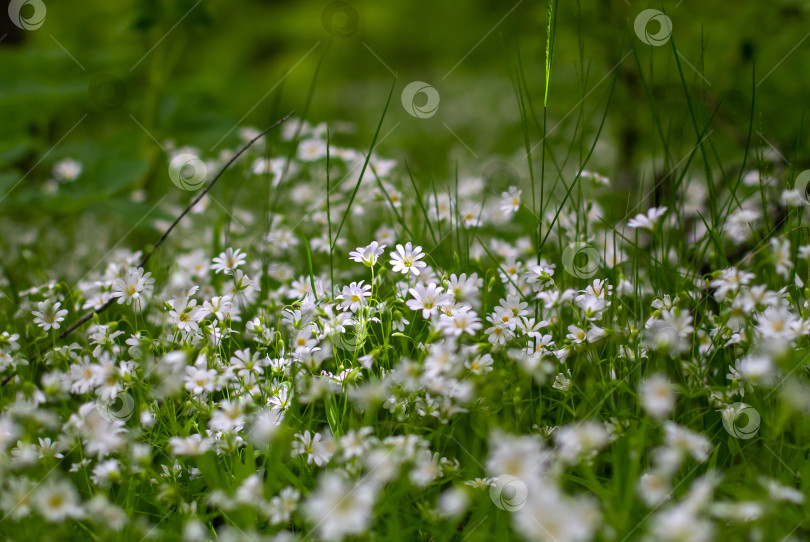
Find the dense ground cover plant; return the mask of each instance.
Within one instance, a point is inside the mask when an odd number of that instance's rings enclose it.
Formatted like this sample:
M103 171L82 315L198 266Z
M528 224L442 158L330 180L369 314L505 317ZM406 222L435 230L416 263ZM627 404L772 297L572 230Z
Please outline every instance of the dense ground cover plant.
M424 69L420 54L400 68L392 54L357 29L384 15L340 1L318 9L318 32L329 34L295 118L284 118L266 132L242 123L277 88L273 86L231 130L210 138L209 102L197 95L206 77L184 82L195 92L158 97L179 54L161 44L201 2L180 7L182 18L128 71L133 72L156 49L143 82L96 74L88 87L90 102L108 114L125 104L128 90L146 105L121 117L147 141L148 153L133 152L125 128L90 133L101 160L82 145L27 154L36 137L27 135L0 153L0 203L12 211L0 218L0 368L0 537L12 540L470 540L617 541L800 540L808 534L810 259L806 222L810 170L803 171L803 115L795 124L768 119L782 96L800 91L760 87L806 39L766 51L790 51L764 71L751 60L751 82L715 97L702 39L689 44L685 11L631 8L622 40L601 34L628 9L584 10L580 3L512 7L460 61L452 56L441 80ZM362 122L312 122L316 81L331 71L346 71L329 83L386 97L374 78L359 86L350 40L355 36L370 59L394 78L376 130L364 130ZM510 81L445 81L512 12L516 30L543 22L542 62L507 53ZM120 241L92 207L106 199L135 225ZM32 33L44 23L45 3L30 0L33 16L18 0L17 28ZM601 72L586 53L595 41L610 60ZM32 206L46 219L29 228L15 221ZM76 69L88 70L53 33L49 36ZM219 80L251 62L234 59L229 70L201 70ZM20 107L9 120L28 129L30 111ZM320 35L279 83L321 45ZM155 234L140 250L131 232ZM194 107L168 122L180 101ZM416 65L425 72L417 81L404 74ZM359 95L361 117L375 109ZM326 51L341 46L336 67ZM783 143L769 142L775 123Z
M295 156L267 157L255 146L235 163L246 177L288 187L276 208L261 216L234 208L229 224L211 225L210 197L204 196L169 241L170 263L154 274L137 265L143 254L119 248L74 288L54 281L19 292L16 323L2 334L3 412L0 416L3 529L14 537L66 536L83 529L102 539L147 538L336 539L373 533L393 539L488 539L493 535L557 541L646 537L657 540L709 540L721 532L766 539L798 529L804 515L808 397L806 366L808 245L798 243L798 227L806 205L800 192L766 185L766 174L749 170L736 197L715 194L715 207L727 208L721 228L712 227L704 180L681 178L683 188L664 205L630 212L624 221L606 222L599 201L611 180L581 168L572 184L558 188L547 205L536 206L516 171L488 178L460 176L444 188L421 194L405 166L379 155L336 146L327 125L312 126L297 120L283 126L282 140L299 139ZM785 232L760 239L754 224L765 219L763 208L787 212ZM112 302L111 308L62 341L58 334L79 315ZM739 261L702 271L699 262L722 261L733 246L755 243ZM176 156L200 154L184 147L166 158L177 169ZM225 154L200 166L213 170L234 154ZM78 165L62 162L56 171L76 172Z

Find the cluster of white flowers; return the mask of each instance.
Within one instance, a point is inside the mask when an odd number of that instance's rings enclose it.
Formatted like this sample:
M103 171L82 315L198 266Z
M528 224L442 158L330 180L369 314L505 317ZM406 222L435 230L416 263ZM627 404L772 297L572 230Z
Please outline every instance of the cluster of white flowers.
M171 266L149 272L138 266L143 255L119 250L102 272L93 272L72 291L55 282L18 293L20 323L0 334L0 369L5 377L0 418L0 525L24 525L32 518L135 538L162 529L167 539L204 540L224 522L239 529L247 539L298 540L313 536L331 540L404 528L410 540L426 535L394 514L462 529L559 542L617 538L616 533L642 533L651 540L711 540L721 525L763 522L783 501L801 511L804 497L787 471L749 480L735 478L739 436L723 427L737 423L735 403L777 401L787 417L808 412L810 389L801 378L806 363L793 355L808 346L810 299L798 273L806 274L810 246L798 246L789 234L771 239L758 259L702 274L670 262L677 214L704 211L701 189L688 189L675 211L660 206L609 227L596 201L547 210L540 223L552 236L546 246L520 226L528 212L521 187L509 186L495 202L482 198L484 179L463 178L451 193L435 192L418 205L404 205L409 196L393 161L372 155L360 184L355 186L365 155L326 143L326 128L297 121L284 126L284 139L303 138L292 161L249 154L244 171L278 186L286 175L296 179L283 213L272 209L265 222L238 208L229 234L206 227L214 207L195 212L173 241ZM600 265L583 275L563 255L565 245L581 242L584 230ZM324 166L328 151L340 174L331 201L320 197L316 170ZM112 307L65 341L56 341L61 326L108 304ZM751 236L742 234L741 206L718 233L734 245ZM345 216L352 247L332 237ZM610 184L606 176L586 172L596 191ZM175 518L164 524L154 506ZM62 177L79 173L65 165ZM734 494L750 481L739 500Z

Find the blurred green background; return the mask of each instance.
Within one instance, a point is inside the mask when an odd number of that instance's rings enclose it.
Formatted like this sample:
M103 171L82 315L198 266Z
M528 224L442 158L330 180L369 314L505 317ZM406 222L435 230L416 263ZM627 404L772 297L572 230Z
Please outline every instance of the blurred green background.
M196 145L208 159L239 143L237 126L265 127L294 107L311 122L351 121L357 128L337 143L367 149L394 79L392 102L382 128L381 155L408 161L420 182L446 182L456 174L479 175L495 160L504 160L525 172L524 125L533 146L542 140L546 70L547 2L451 1L376 2L175 0L46 2L47 14L39 29L21 30L2 14L0 50L0 225L6 267L21 258L53 264L70 256L52 242L81 223L95 232L79 249L102 253L117 241L136 248L154 237L151 221L141 219L166 193L177 204L189 198L169 182L162 144ZM711 141L717 164L741 163L754 100L752 147L774 147L793 168L806 162L805 115L810 79L809 1L714 3L686 0L657 3L620 0L581 2L568 0L555 3L556 36L545 123L548 148L572 175L596 134L615 77L615 86L604 129L589 168L612 178L617 199L625 202L640 184L676 165L698 142L692 118L704 125L713 113ZM647 7L664 10L673 22L672 42L656 48L642 43L632 29L635 17ZM400 103L401 90L411 81L426 81L440 92L441 104L436 115L422 120L408 115ZM85 166L81 178L51 194L45 189L53 164L70 156ZM525 93L528 122L522 122L517 89L519 79ZM22 5L22 17L32 17L35 6ZM154 217L170 218L162 206Z

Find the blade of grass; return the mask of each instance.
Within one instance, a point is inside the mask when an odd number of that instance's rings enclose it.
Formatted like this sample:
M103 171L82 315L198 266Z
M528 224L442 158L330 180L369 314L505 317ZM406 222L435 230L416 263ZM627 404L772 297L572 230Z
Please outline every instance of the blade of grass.
M359 189L377 140L393 94L394 87L396 83L396 79L394 79L382 114L376 128L375 133L371 145L367 154L357 182L350 198L348 206L342 217L341 221L332 242L331 250L335 249L338 239L347 218L350 212L355 198Z
M599 126L590 149L574 180L568 188L562 201L557 209L545 235L543 237L538 250L542 249L559 217L560 214L575 185L577 185L586 166L593 154L598 141L605 124L613 95L618 75L618 70L614 75L602 119Z
M329 128L327 125L327 137L326 160L326 201L329 243L331 247L332 241L332 231L330 195L331 183L330 171L331 159L331 137ZM329 249L330 279L330 297L334 295L334 272L333 259L334 251Z
M552 66L552 62L556 31L556 19L554 16L557 0L548 0L547 7L547 33L546 48L545 71L545 83L544 106L546 109L548 106L549 85Z
M422 195L414 179L408 163L407 161L404 161L407 173L416 194L418 204L420 208L425 219L427 225L435 244L439 243L438 242L437 238L430 222L429 216L423 202ZM437 210L438 212L438 205Z

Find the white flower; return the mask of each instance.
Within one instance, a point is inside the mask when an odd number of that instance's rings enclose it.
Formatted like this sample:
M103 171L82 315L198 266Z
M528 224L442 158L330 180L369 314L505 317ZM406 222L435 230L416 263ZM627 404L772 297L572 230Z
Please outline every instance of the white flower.
M437 501L437 507L442 516L451 518L460 516L467 508L469 504L469 497L466 491L461 488L454 486L440 494Z
M448 281L447 288L447 292L452 294L456 302L468 302L474 304L480 294L480 290L483 286L483 279L479 278L477 274L473 273L468 277L465 272L460 275L451 274Z
M785 340L791 340L794 336L792 326L797 318L788 309L766 308L757 318L757 329L766 339Z
M467 486L478 489L487 488L491 487L495 483L494 479L489 477L479 478L481 477L466 481L463 483Z
M739 208L729 214L721 228L735 244L740 244L746 241L757 229L762 217L761 210L754 208Z
M179 330L184 332L195 331L199 330L199 322L205 317L205 312L198 307L196 300L186 297L179 300L171 300L168 302L171 307L169 314L169 323L176 325Z
M486 470L493 476L504 476L517 478L525 484L530 485L535 481L539 480L549 464L551 456L540 439L532 435L520 436L515 436L496 431L491 436L492 448L486 464Z
M246 259L246 255L239 249L234 250L229 247L226 251L213 259L213 265L210 267L217 273L221 272L228 275L232 275L239 266L245 263Z
M367 530L373 517L373 509L375 498L375 489L370 482L353 483L336 472L327 472L321 478L315 491L304 503L306 514L310 521L315 525L321 537L326 540L339 540L347 536L362 534Z
M450 298L449 294L444 293L442 288L431 282L426 286L420 283L415 288L411 288L409 292L414 298L405 303L413 311L421 310L424 319L428 319L437 313L440 307L446 306L450 304Z
M770 240L771 251L776 271L778 274L787 279L793 266L791 251L791 245L789 239L778 239L774 238Z
M46 300L37 304L38 310L31 313L35 316L34 323L46 331L60 328L60 322L64 321L64 317L69 313L65 308L60 310L61 302L54 303L52 300Z
M661 310L661 319L651 319L646 322L643 337L643 343L647 347L669 355L675 357L691 349L691 340L688 340L694 330L692 323L692 316L686 311L678 311L678 315L671 311Z
M217 372L212 369L209 370L193 366L189 366L184 370L186 371L185 382L185 388L195 395L201 395L212 392L216 389L216 384Z
M251 355L249 348L235 352L230 361L231 366L239 377L247 379L253 375L257 375L261 374L262 370L267 364L267 358L261 359L258 351Z
M548 484L539 484L529 490L525 504L515 511L515 528L528 540L535 540L545 542L584 542L592 539L600 518L598 507L588 498L571 499L565 496L555 486Z
M788 501L800 505L804 503L805 497L803 493L797 489L793 487L782 485L776 480L761 475L757 478L760 483L768 492L769 497L775 501Z
M277 407L273 406L264 410L257 414L250 429L249 434L251 441L258 446L265 446L269 444L278 431L284 418L284 411Z
M70 387L70 391L74 393L87 393L100 384L97 379L97 375L94 370L94 366L91 360L88 356L84 356L80 359L70 365L69 379L71 383Z
M213 315L217 320L222 321L226 320L227 318L238 319L233 313L233 306L230 296L226 295L224 296L215 296L209 301L205 301L202 310L204 315Z
M409 474L409 478L412 483L418 487L423 488L427 487L430 483L441 476L440 459L439 454L435 454L428 450L423 450L417 454L414 465Z
M307 463L314 464L321 467L330 461L333 452L331 439L324 439L321 433L316 432L314 435L307 429L303 434L299 433L295 435L296 440L293 443L292 455L306 455Z
M558 373L552 386L553 388L563 392L567 392L570 388L572 383L570 379L563 373Z
M539 264L532 263L527 266L526 278L527 284L536 284L541 285L544 283L552 280L551 278L554 274L554 265L549 265L543 262Z
M383 253L386 246L385 244L380 244L376 241L374 241L365 247L359 247L354 251L350 252L349 256L354 262L361 263L368 267L373 267L377 262L379 258Z
M468 203L464 207L460 214L463 226L466 228L475 228L479 226L482 213L482 209L480 205L476 204Z
M711 448L711 442L703 435L692 431L673 422L668 421L664 422L665 440L667 445L680 452L685 452L689 454L697 461L704 462L708 459Z
M786 189L782 191L780 200L787 206L796 207L800 207L807 204L806 196L795 189Z
M348 286L344 286L341 295L336 298L342 300L339 306L340 310L355 312L362 307L366 306L367 302L367 298L371 296L372 285L364 285L364 281L353 282Z
M654 207L649 209L646 215L641 213L636 215L635 217L629 220L628 227L635 229L638 228L654 230L659 220L667 211L667 207L662 207L658 208Z
M607 186L611 183L609 178L598 173L589 171L584 169L581 173L581 177L587 179L591 179L594 184L597 185Z
M56 163L53 168L53 174L55 179L60 182L71 182L77 179L81 174L83 167L81 163L71 158L67 158Z
M74 486L68 480L61 480L46 483L37 490L33 500L39 512L47 521L54 522L61 522L68 518L81 518L84 514L80 504L78 493Z
M244 408L241 401L233 401L226 399L222 399L219 404L219 408L215 410L209 422L209 427L214 430L227 432L239 430L244 426Z
M753 273L742 272L733 267L722 271L719 277L710 282L710 287L715 288L714 296L719 300L723 300L729 292L737 292L740 286L747 285L754 277Z
M598 326L592 325L588 330L586 337L589 343L595 343L607 336L606 330Z
M507 192L501 194L500 210L507 216L508 216L516 212L520 209L521 201L521 190L514 186L510 186Z
M20 349L20 346L18 342L20 335L16 333L11 335L7 330L0 335L0 351L6 352L8 353L16 351Z
M7 516L14 519L20 519L30 515L33 504L33 483L22 477L9 477L7 486L4 491L0 494L0 507L5 511Z
M485 332L488 336L489 342L495 345L504 345L515 337L515 335L506 325L499 324L486 329Z
M714 538L714 526L710 521L697 517L694 511L679 505L675 505L670 508L661 511L651 518L651 540L666 542L679 542L687 540L691 542L711 542Z
M39 455L36 446L32 444L28 444L18 441L16 447L11 450L11 463L16 466L21 467L25 467L30 466L36 463Z
M118 304L128 303L134 305L135 309L139 311L143 309L145 305L144 295L148 295L152 288L155 281L151 276L150 272L144 273L144 268L129 268L124 277L117 279L113 282L111 298L118 298Z
M121 476L120 463L114 459L109 459L95 465L92 472L91 478L94 483L102 487L110 487L112 483L120 480Z
M280 491L279 496L274 496L270 501L267 507L267 514L271 523L275 525L283 523L287 523L290 519L292 513L296 511L301 496L299 491L292 487L286 487Z
M490 354L484 354L483 356L477 357L477 356L470 360L466 361L464 365L468 369L474 374L479 375L486 374L492 371L493 359Z
M51 457L60 459L64 457L62 453L59 452L56 444L51 441L51 439L46 437L47 438L38 438L40 446L40 450L38 455L39 459L42 459Z
M412 273L416 276L420 276L420 270L428 265L424 262L420 261L425 255L422 251L422 246L412 247L411 243L407 242L404 247L400 243L396 247L396 252L391 254L391 258L390 262L395 273L399 272L405 274Z
M454 337L459 337L465 333L471 336L475 336L476 332L482 328L481 320L474 311L467 306L462 305L451 309L448 313L440 314L439 327L447 336Z
M559 428L554 434L554 438L560 458L564 461L570 463L575 463L581 459L591 459L602 448L608 443L608 433L601 423L590 421L571 424Z
M309 138L300 142L297 151L297 158L303 161L314 161L326 157L327 153L327 144L322 140L313 138Z
M669 497L671 490L670 478L667 472L660 470L654 470L644 474L638 479L637 490L641 498L648 507L653 507L663 502Z
M169 443L172 448L172 453L176 456L195 456L202 455L210 449L213 443L210 439L204 438L199 434L195 433L187 437L173 437L169 439Z
M585 331L579 327L574 325L568 325L568 333L565 337L570 340L575 344L579 344L585 341L587 337L587 335Z
M666 376L660 374L656 374L642 381L639 386L640 402L645 411L652 417L661 419L666 417L675 408L675 395L673 387L671 383Z
M735 379L741 379L752 384L769 384L774 377L776 372L776 368L770 357L763 355L751 355L735 360L735 367L731 369L731 373L729 377Z

